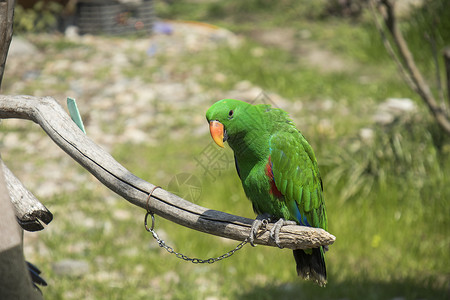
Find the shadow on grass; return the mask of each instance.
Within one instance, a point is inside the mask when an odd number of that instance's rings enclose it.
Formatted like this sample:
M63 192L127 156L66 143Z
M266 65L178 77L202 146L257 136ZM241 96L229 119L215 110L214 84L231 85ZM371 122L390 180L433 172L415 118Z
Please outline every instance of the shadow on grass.
M419 284L417 281L409 280L385 282L359 281L346 281L338 283L328 283L327 288L320 288L308 282L292 282L280 285L271 284L262 286L256 286L250 290L245 290L240 293L236 294L236 299L276 299L280 300L287 299L380 299L396 299L400 300L413 299L450 299L450 287L433 287L433 282L424 282Z

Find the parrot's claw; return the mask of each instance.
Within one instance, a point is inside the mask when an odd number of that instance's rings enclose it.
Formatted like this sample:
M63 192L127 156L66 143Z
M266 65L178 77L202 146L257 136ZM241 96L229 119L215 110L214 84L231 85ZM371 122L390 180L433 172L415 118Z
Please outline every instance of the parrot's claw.
M258 215L254 221L253 221L249 236L248 235L248 240L250 244L254 247L255 247L254 240L256 237L261 227L265 227L270 221L270 215L266 214L260 214L262 215Z
M284 248L280 245L280 241L279 234L280 232L282 227L286 225L294 225L298 224L294 221L289 220L285 220L282 218L280 218L273 226L270 231L270 237L274 240L276 245L281 249Z

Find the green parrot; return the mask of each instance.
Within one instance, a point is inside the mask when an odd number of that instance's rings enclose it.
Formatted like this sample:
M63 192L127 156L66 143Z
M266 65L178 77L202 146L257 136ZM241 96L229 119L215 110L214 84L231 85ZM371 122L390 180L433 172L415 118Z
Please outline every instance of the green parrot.
M322 228L327 231L327 218L323 194L323 188L318 166L313 150L302 134L297 129L285 111L264 104L254 105L242 101L231 99L223 99L212 105L205 114L210 127L211 136L217 145L223 147L226 140L234 152L236 169L246 195L251 200L254 212L258 215L253 224L249 238L252 245L255 237L262 225L264 220L276 222L271 230L270 235L279 247L279 233L282 226L292 224ZM293 250L296 266L297 274L303 278L313 280L322 287L327 283L324 253L327 247L318 248Z

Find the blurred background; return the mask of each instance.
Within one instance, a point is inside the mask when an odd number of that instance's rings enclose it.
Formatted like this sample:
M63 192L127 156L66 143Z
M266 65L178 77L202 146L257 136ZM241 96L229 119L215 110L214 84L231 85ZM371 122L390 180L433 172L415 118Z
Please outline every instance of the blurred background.
M235 172L231 148L221 150L212 143L205 117L206 109L219 99L232 98L258 103L268 103L287 111L315 150L323 178L330 232L338 238L326 255L328 286L321 288L297 278L291 251L268 247L245 247L230 258L214 264L197 265L182 261L159 247L143 226L144 211L133 206L107 189L56 146L36 124L22 120L3 120L0 127L1 154L5 162L21 180L54 214L54 220L41 232L25 233L25 257L40 267L49 286L42 289L46 299L394 299L450 299L450 279L450 137L439 127L420 97L408 88L385 49L366 1L340 0L326 1L270 0L226 1L208 0L48 1L18 1L15 11L14 36L9 52L1 93L55 97L64 107L66 97L76 98L89 137L111 153L115 159L136 175L202 206L251 218L255 217ZM397 0L399 24L420 69L435 94L439 94L438 73L445 80L441 49L450 44L450 2L445 0ZM235 247L238 243L191 230L157 217L156 232L175 250L191 257L206 258L219 256Z

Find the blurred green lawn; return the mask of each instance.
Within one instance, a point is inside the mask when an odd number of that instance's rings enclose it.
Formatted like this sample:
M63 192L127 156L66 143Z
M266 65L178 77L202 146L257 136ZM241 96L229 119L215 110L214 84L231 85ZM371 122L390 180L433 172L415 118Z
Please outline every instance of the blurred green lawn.
M185 66L208 65L207 72L196 76L204 86L216 86L227 92L237 81L246 80L281 95L290 101L302 101L304 108L292 116L315 149L323 177L330 232L338 238L326 256L329 283L325 289L297 279L291 251L259 246L255 248L246 246L232 257L214 264L196 265L184 262L160 248L143 227L144 212L99 187L95 190L81 187L79 193L54 197L45 202L56 218L41 235L49 251L47 255L37 256L36 264L42 268L49 285L43 291L47 299L349 299L448 299L450 274L450 207L448 203L450 196L450 139L440 133L421 101L401 80L394 65L387 57L377 34L366 15L359 21L320 17L323 0L316 3L284 1L278 8L265 0L242 2L234 1L197 3L182 1L169 5L157 1L157 10L163 17L206 21L232 29L247 38L237 49L224 48L182 58ZM207 176L195 160L211 141L208 135L171 139L169 130L162 135L158 145L116 145L112 155L135 174L155 184L166 186L176 173L192 173L202 181L202 195L195 203L206 207L252 218L251 204L246 200L232 164L216 179ZM300 62L293 53L275 46L267 47L250 37L254 28L270 30L277 27L291 27L297 30L309 30L314 42L341 57L352 61L351 71L325 73ZM238 243L187 229L157 217L156 230L175 250L192 257L206 258L218 256L234 248ZM371 120L378 104L390 97L409 97L420 107L417 115L385 128L375 126ZM74 278L56 275L51 267L52 262L67 258L88 260L91 268L89 275ZM67 208L93 221L90 227L74 218L60 220L57 215L64 214ZM374 128L374 143L364 144L359 137L359 130L364 127ZM333 99L333 109L323 110L316 104L325 99ZM137 62L130 74L145 74L145 65ZM211 75L221 71L227 76L224 82L215 82ZM330 120L332 128L325 131L316 121L324 119ZM187 113L192 116L204 115L205 111L194 106ZM264 47L262 56L251 55L252 49ZM429 67L430 55L420 62L427 71ZM180 112L176 108L167 115L175 119ZM117 211L131 213L121 218ZM226 155L231 159L231 150L226 148ZM444 35L440 43L450 42Z

